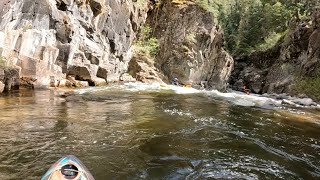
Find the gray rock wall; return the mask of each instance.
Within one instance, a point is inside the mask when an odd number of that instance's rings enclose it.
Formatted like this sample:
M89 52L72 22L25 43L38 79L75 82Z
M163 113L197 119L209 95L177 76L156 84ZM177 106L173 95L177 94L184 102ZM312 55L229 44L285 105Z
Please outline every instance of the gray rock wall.
M226 88L227 82L233 68L233 58L223 50L223 32L221 28L213 22L213 15L191 2L187 2L186 4L175 4L170 1L163 1L163 4L153 10L148 19L154 31L154 35L159 39L160 44L158 56L156 58L156 65L167 77L169 82L173 77L177 77L182 83L192 83L195 85L206 84L207 87L222 90Z
M137 27L146 20L146 4L138 5L130 0L18 0L0 0L0 30L0 56L7 60L6 65L20 69L20 77L26 79L31 79L35 87L47 87L51 85L58 85L63 86L62 80L69 76L73 76L75 80L88 81L90 85L99 85L105 82L119 81L120 75L127 71L128 67L128 63L131 58L131 46L136 35Z
M132 45L136 37L136 33L149 15L149 20L153 26L154 32L160 43L160 49L155 65L170 79L176 75L183 83L190 82L194 84L205 84L210 88L225 89L227 80L233 67L233 60L223 49L223 34L221 28L213 22L213 16L209 13L192 3L181 6L176 5L167 0L161 1L165 4L159 9L149 9L155 1L137 0L26 0L0 0L0 37L0 54L6 61L6 66L18 69L21 81L20 85L30 86L35 88L53 86L71 86L104 85L108 82L120 81L124 79L131 79L128 75L129 62L132 58ZM138 73L141 79L151 80L154 76L157 81L162 82L158 77L152 75L159 71L152 66L146 73ZM143 60L135 58L135 62L143 62ZM148 67L140 63L139 66Z

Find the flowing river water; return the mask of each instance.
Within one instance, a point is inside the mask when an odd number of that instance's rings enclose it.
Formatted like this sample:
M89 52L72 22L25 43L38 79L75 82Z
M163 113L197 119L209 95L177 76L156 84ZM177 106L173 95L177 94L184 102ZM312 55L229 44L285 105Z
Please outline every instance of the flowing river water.
M261 97L249 96L239 93L220 93L216 91L201 91L185 88L172 87L164 88L155 85L127 84L98 88L91 88L76 90L76 94L65 98L59 96L59 91L49 90L22 90L8 94L3 94L0 98L0 179L39 179L56 160L65 155L71 154L80 158L97 180L112 179L292 179L320 179L320 111L316 108L287 107L280 104L275 100Z

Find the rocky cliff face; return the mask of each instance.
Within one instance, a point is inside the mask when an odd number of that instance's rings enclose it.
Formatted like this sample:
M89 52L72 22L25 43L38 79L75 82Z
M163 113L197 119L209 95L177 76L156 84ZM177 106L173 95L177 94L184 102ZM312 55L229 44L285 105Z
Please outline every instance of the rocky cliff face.
M298 77L310 77L319 75L320 65L320 11L315 11L312 15L312 17L296 24L289 32L284 39L283 39L273 48L265 52L258 52L246 57L241 57L236 60L235 69L230 79L230 83L233 89L242 90L242 86L246 85L255 93L291 93L291 86Z
M131 58L131 46L136 35L137 28L145 21L146 15L146 3L139 3L128 0L0 0L0 55L7 60L6 65L12 67L18 68L20 72L20 77L27 79L36 87L47 87L51 84L53 86L64 86L67 82L66 78L72 81L87 81L89 85L99 85L106 84L106 82L119 81L121 75L127 71L129 61Z
M177 5L168 0L161 1L161 6L154 9L150 9L150 4L154 4L159 1L133 0L0 0L0 42L0 57L6 60L6 66L17 69L19 78L13 78L14 85L18 84L36 88L52 86L92 86L103 85L109 82L128 80L134 80L127 72L133 74L139 81L148 82L156 81L161 82L163 77L158 69L154 68L153 63L148 63L144 56L132 56L132 45L139 29L149 15L149 23L152 24L154 35L159 39L160 45L159 55L155 61L156 66L170 79L175 76L183 82L190 82L206 85L213 88L224 89L228 78L233 67L233 59L222 49L223 39L222 30L213 21L213 16L192 3L182 5Z
M231 56L223 50L223 32L221 28L213 22L213 15L191 2L187 2L184 4L175 4L168 0L166 0L150 12L149 11L148 21L153 29L153 35L157 37L160 43L159 52L156 58L156 65L164 74L168 78L167 81L170 81L173 77L177 77L182 83L192 83L197 85L201 84L210 88L214 88L222 90L225 89L227 82L233 68L233 60Z

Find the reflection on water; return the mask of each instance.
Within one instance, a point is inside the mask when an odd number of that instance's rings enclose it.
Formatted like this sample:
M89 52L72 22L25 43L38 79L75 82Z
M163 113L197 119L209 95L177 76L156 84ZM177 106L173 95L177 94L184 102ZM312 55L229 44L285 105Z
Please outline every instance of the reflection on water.
M312 122L317 122L319 115L318 110L303 110L304 113L299 113L300 109L280 110L237 106L230 102L211 98L202 94L175 94L171 92L145 91L137 91L133 92L117 89L91 91L61 99L55 91L46 90L40 91L19 91L4 95L0 99L0 179L39 179L51 165L63 155L70 154L78 156L97 179L228 179L320 179L320 125Z

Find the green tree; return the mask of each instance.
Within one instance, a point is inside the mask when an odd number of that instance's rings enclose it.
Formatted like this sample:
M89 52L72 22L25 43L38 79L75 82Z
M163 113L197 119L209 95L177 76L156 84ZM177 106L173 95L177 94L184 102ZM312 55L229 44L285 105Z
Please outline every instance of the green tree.
M301 16L301 12L305 12L300 3L293 5L294 0L285 1L285 0L241 0L237 1L229 1L226 7L220 7L221 11L220 10L219 22L224 28L226 42L225 42L227 50L233 54L247 54L259 50L264 50L267 48L272 47L281 37L288 28L289 23L296 12L297 7L299 10L299 19ZM306 9L310 9L312 4L317 1L312 2L308 2L307 5L304 5ZM221 4L221 6L225 6L227 4Z
M135 45L135 50L136 52L151 56L151 57L155 57L157 53L159 45L159 43L157 39L151 36L152 29L147 25L143 26L142 26L140 30L137 43Z

